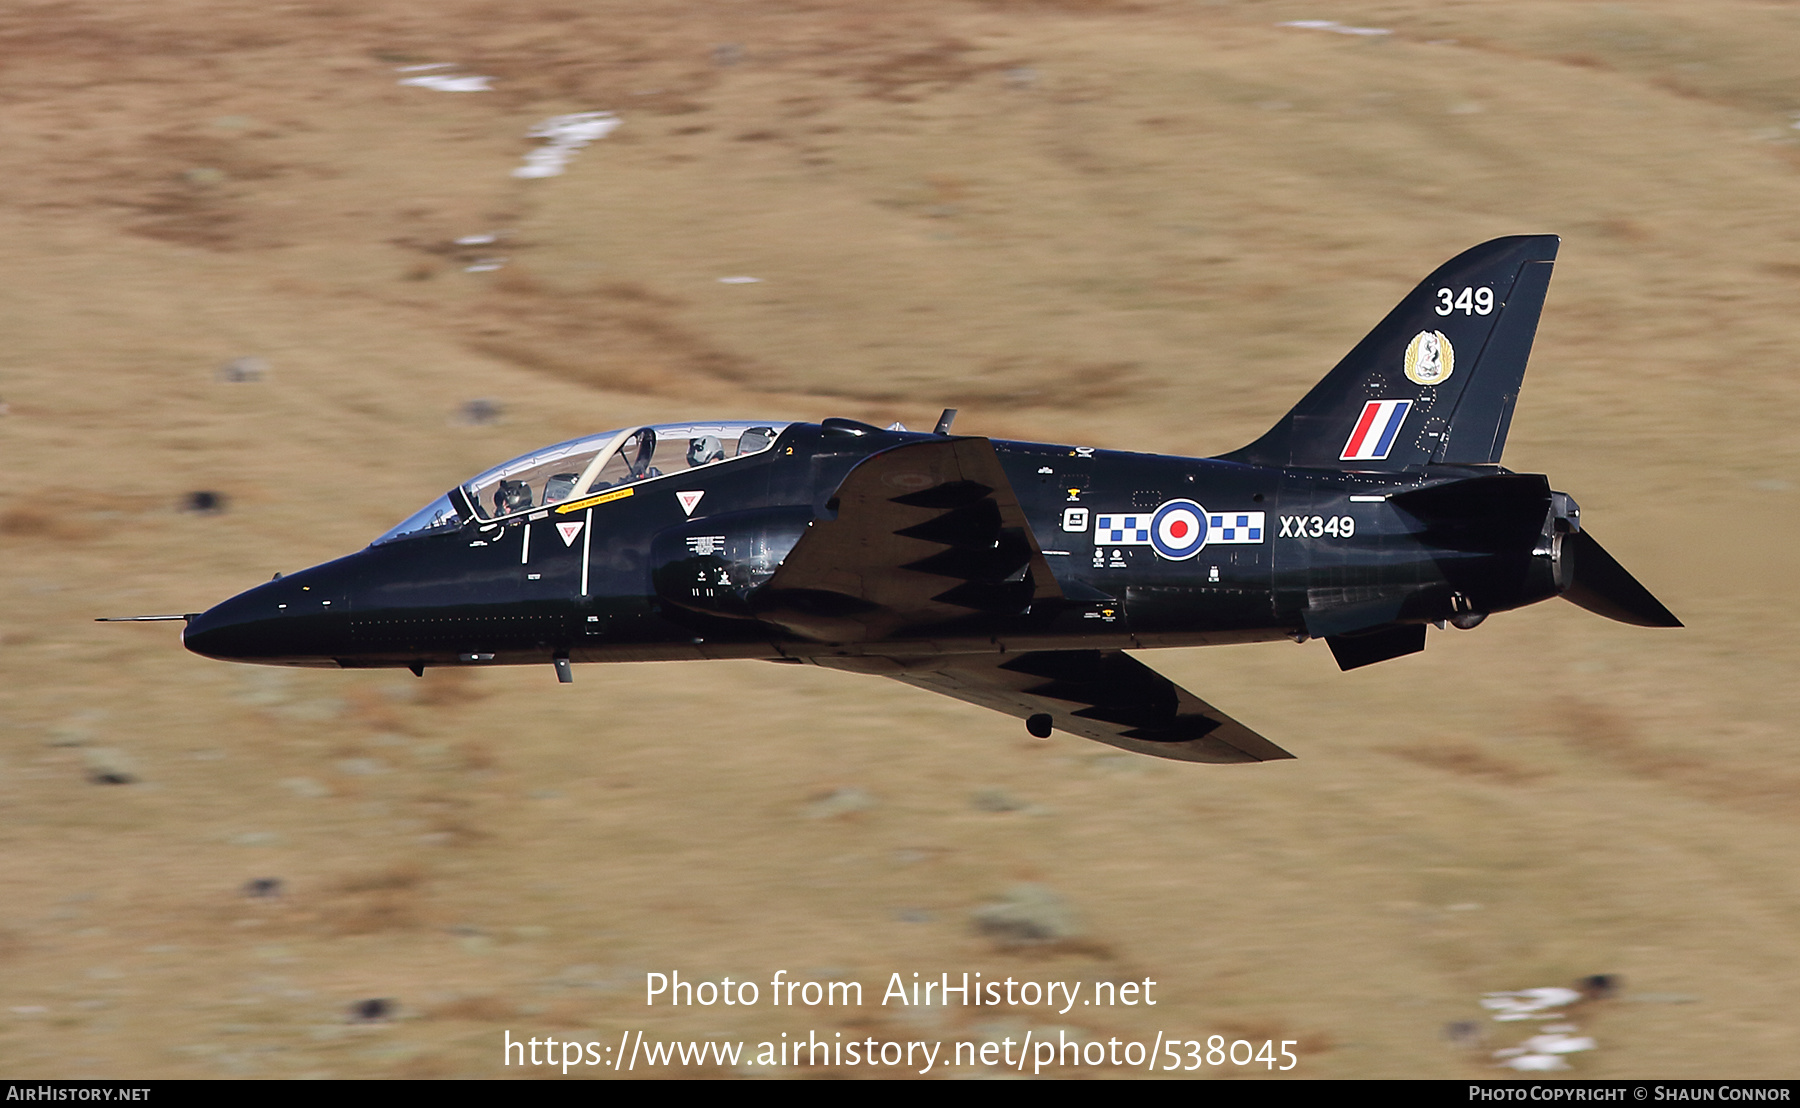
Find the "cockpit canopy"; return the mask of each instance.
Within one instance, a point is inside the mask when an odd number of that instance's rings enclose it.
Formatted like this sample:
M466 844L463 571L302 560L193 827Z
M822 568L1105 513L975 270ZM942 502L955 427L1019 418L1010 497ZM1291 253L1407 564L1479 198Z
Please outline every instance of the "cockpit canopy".
M609 431L547 446L494 467L460 486L481 521L490 521L572 500L607 489L673 475L766 451L789 424L751 420L641 426ZM448 493L374 541L376 545L465 523Z

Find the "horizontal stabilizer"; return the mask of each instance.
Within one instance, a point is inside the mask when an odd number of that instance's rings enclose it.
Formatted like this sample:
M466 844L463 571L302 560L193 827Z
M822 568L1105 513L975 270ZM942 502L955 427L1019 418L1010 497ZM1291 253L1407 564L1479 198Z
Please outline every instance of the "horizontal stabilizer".
M1290 759L1292 755L1132 657L1118 651L1074 650L920 658L868 657L815 658L816 665L881 675L1027 720L1048 715L1054 728L1131 751L1169 759L1208 763L1240 763Z
M1584 530L1563 536L1560 552L1563 579L1569 582L1562 593L1563 597L1583 608L1611 619L1634 625L1656 627L1682 627L1682 623Z

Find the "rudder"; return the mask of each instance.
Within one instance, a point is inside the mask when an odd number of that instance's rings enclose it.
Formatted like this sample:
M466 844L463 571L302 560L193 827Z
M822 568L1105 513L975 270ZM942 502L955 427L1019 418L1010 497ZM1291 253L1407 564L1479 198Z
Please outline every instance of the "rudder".
M1510 236L1483 243L1446 262L1416 287L1278 423L1254 443L1221 458L1248 464L1392 472L1434 463L1491 464L1499 461L1532 345L1560 239L1554 235Z

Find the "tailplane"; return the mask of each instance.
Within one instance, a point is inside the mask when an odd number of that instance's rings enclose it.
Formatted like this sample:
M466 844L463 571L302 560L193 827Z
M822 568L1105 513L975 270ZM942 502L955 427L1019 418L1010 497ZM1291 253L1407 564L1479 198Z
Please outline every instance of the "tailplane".
M1395 472L1433 464L1493 464L1499 462L1526 366L1560 240L1554 235L1504 237L1476 246L1439 267L1394 308L1299 404L1259 440L1222 458L1257 465Z

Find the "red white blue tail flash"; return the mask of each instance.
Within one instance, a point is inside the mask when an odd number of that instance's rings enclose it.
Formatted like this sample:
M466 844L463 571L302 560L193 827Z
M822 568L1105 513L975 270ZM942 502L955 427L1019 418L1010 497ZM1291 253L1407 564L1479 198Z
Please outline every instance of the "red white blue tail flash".
M1412 400L1375 400L1366 403L1359 419L1340 456L1340 460L1381 460L1387 457L1412 405Z

